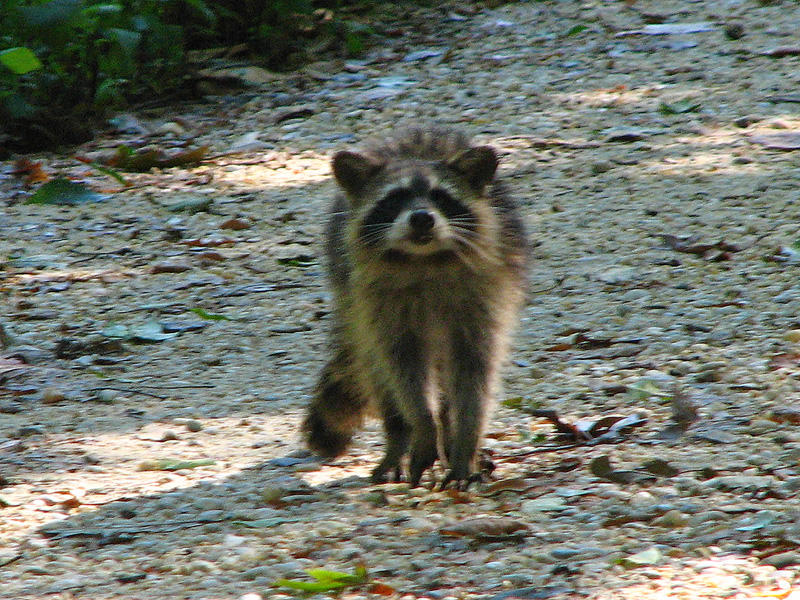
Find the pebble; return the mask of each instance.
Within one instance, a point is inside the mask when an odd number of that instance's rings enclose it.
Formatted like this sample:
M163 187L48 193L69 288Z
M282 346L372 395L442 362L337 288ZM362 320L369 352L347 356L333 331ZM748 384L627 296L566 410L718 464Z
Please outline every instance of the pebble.
M184 425L188 431L193 432L198 432L203 429L203 425L200 421L192 419L188 419Z
M686 515L679 511L674 509L668 511L664 514L651 522L654 526L669 528L681 528L687 526L689 522L689 520Z
M61 402L67 399L67 397L63 390L57 388L49 387L42 390L42 403L47 404L53 404Z
M20 438L46 434L45 433L45 429L42 427L34 425L27 425L19 428L16 433L16 437Z
M781 569L797 565L800 565L800 553L796 552L782 552L784 553L775 554L764 558L760 561L764 564L772 566L778 569Z
M712 488L724 491L757 491L765 489L770 489L774 484L774 478L770 476L732 475L716 477L704 482L706 486Z

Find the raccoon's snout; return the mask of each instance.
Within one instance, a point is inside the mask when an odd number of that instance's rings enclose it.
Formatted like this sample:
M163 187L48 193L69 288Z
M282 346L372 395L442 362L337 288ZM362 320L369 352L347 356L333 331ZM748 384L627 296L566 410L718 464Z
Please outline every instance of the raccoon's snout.
M409 215L408 222L414 233L418 235L430 233L435 224L435 218L433 214L427 210L423 209L415 210Z
M426 244L434 238L435 215L428 210L424 209L417 209L409 214L407 222L410 229L408 237L411 241L417 244Z

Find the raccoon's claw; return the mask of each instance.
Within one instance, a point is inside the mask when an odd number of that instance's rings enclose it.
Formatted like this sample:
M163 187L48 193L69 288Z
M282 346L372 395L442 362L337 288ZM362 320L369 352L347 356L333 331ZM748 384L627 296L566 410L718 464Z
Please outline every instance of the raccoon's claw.
M433 465L434 460L427 460L423 462L416 463L412 460L409 470L409 483L411 487L419 487L423 473Z
M395 483L402 481L402 473L399 466L392 468L381 468L379 465L372 473L369 480L374 484ZM391 473L390 476L386 474Z
M454 489L461 491L466 491L471 484L485 481L483 473L479 472L470 474L466 476L459 476L454 470L450 470L440 484L438 489L441 491L447 488L449 484L454 483Z

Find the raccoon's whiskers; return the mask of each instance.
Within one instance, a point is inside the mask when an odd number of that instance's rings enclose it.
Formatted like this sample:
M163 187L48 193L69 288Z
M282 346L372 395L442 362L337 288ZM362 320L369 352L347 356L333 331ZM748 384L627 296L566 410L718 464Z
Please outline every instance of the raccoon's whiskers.
M471 231L459 230L458 228L454 228L453 240L459 245L472 252L479 258L488 262L492 262L496 259L483 246L476 241L480 239L480 235ZM473 235L472 240L468 234Z

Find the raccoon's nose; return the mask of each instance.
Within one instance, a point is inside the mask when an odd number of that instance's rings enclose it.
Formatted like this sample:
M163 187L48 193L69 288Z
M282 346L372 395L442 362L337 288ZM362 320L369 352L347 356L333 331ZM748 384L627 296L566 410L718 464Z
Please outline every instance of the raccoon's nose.
M435 223L435 219L433 214L427 210L423 209L415 210L409 215L409 224L415 233L429 233L433 228Z

